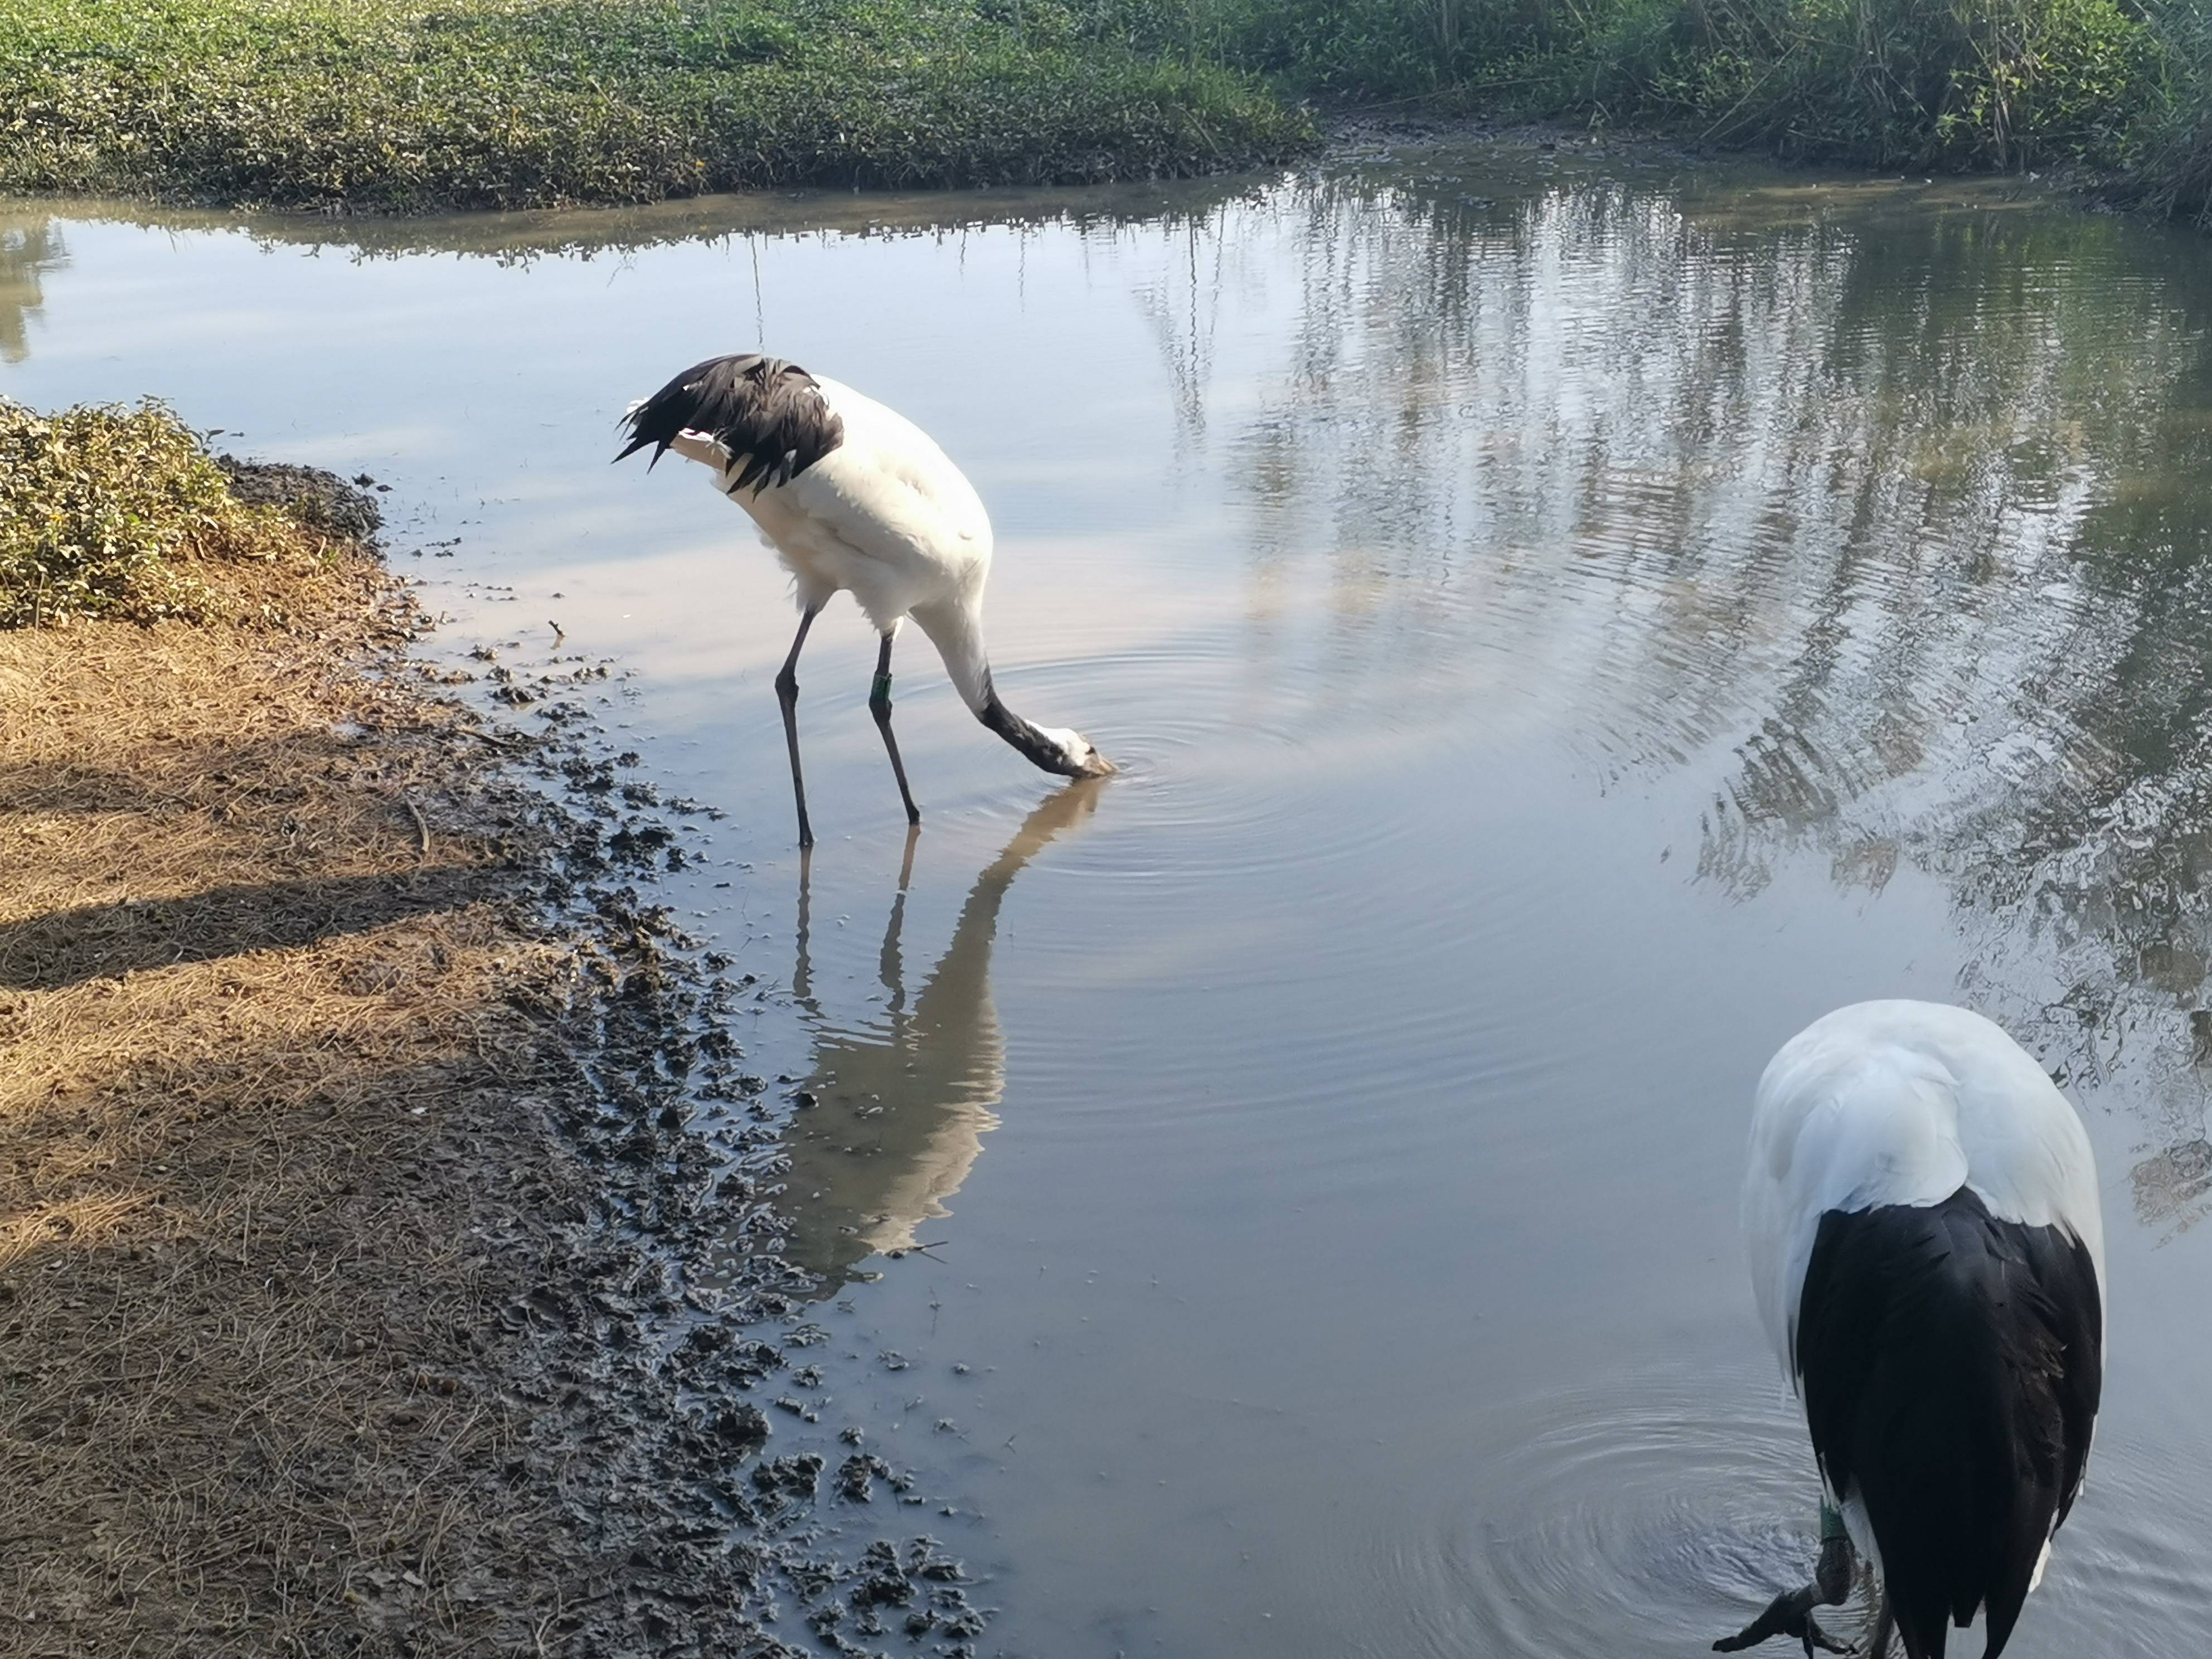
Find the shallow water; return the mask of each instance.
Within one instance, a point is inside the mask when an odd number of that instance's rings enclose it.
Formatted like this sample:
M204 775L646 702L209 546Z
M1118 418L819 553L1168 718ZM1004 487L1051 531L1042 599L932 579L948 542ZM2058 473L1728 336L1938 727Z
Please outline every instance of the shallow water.
M781 1450L854 1422L958 1512L824 1511L856 1531L930 1528L989 1577L990 1650L1038 1656L1699 1653L1810 1561L1810 1458L1755 1323L1735 1230L1735 1194L1752 1082L1778 1043L1829 1006L1899 993L1967 1000L2008 1023L2081 1102L2103 1167L2112 1278L2110 1385L2092 1480L2011 1653L2176 1656L2201 1647L2212 1507L2210 1236L2205 878L2212 855L2212 265L2203 245L1993 186L1835 181L1617 156L1443 149L1348 159L1310 177L1122 191L691 204L653 212L356 226L25 206L0 210L0 392L39 404L156 392L253 453L374 473L457 659L487 641L520 673L559 658L618 664L604 714L659 786L726 810L664 895L775 994L749 1006L748 1063L814 1100L789 1116L793 1190L820 1195L800 1254L826 1280L821 1429L777 1419ZM685 362L763 342L916 416L977 480L999 525L993 653L1013 707L1087 732L1125 773L1063 791L973 726L918 637L901 646L897 723L927 822L911 852L865 702L873 642L849 607L824 616L800 672L817 852L801 876L770 680L793 625L780 575L738 517L683 468L607 467L615 416Z

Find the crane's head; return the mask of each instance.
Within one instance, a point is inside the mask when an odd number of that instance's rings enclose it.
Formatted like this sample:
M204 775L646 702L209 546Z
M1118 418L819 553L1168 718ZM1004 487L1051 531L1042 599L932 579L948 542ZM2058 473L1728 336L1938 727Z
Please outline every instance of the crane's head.
M1048 764L1042 757L1036 757L1039 764L1048 769L1072 778L1099 777L1114 774L1116 769L1081 733L1068 728L1037 727L1038 732L1056 753L1056 762Z
M1070 729L1040 726L1011 712L1000 699L985 671L981 706L975 712L982 723L1041 769L1074 779L1109 775L1116 770L1080 732Z

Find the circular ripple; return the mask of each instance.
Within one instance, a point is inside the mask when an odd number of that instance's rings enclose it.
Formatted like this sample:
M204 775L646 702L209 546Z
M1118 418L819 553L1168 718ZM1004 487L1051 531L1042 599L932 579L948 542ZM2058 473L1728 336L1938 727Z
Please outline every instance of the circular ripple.
M1401 1540L1387 1559L1369 1563L1413 1612L1423 1651L1516 1655L1700 1652L1751 1619L1776 1591L1807 1582L1817 1552L1817 1491L1801 1425L1771 1386L1732 1378L1631 1378L1560 1395L1520 1411L1501 1450L1483 1463L1476 1487L1419 1538ZM1841 1610L1828 1620L1841 1637L1856 1632L1856 1610Z
M1807 1582L1817 1552L1816 1486L1801 1419L1770 1382L1742 1372L1710 1378L1626 1376L1499 1412L1480 1435L1496 1449L1476 1461L1471 1485L1415 1525L1347 1552L1346 1594L1388 1607L1404 1626L1394 1650L1439 1656L1696 1655L1754 1616L1777 1591ZM2150 1656L2194 1650L2203 1610L2197 1540L2212 1521L2212 1507L2194 1473L2146 1445L2106 1445L2008 1653L2034 1659L2079 1654ZM1870 1615L1862 1595L1845 1608L1827 1609L1821 1622L1840 1639L1863 1640Z

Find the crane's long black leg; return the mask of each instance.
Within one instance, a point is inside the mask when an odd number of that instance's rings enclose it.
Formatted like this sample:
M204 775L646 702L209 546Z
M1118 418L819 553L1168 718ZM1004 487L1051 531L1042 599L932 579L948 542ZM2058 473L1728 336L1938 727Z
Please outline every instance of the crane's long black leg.
M1854 1559L1852 1547L1838 1520L1834 1531L1825 1533L1814 1582L1777 1596L1757 1619L1734 1637L1717 1639L1712 1645L1715 1651L1735 1652L1753 1647L1775 1636L1787 1636L1801 1642L1808 1659L1811 1659L1816 1647L1837 1653L1850 1653L1850 1647L1828 1636L1812 1619L1812 1608L1820 1604L1838 1605L1848 1600ZM1882 1650L1876 1648L1874 1659L1879 1659Z
M891 726L890 659L894 635L887 633L883 635L869 705L887 750L910 825L919 824L921 817L912 796Z
M793 777L799 824L799 844L802 849L810 848L813 843L805 801L796 721L796 706L799 688L795 671L796 662L819 607L805 609L793 645L775 683L781 710Z

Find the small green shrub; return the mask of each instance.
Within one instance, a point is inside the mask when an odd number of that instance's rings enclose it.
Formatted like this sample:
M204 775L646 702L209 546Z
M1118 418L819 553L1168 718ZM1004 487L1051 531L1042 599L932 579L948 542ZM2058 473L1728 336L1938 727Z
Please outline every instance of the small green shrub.
M2118 0L1705 0L1659 21L1647 13L1593 46L1590 95L1625 109L1664 115L1717 139L1757 143L1799 156L1892 165L1968 168L2028 165L2063 159L2122 161L2144 88L2156 75L2156 44L2141 19Z
M2212 11L2199 0L2166 0L2151 12L2151 23L2160 40L2167 70L2162 101L2144 125L2136 165L2121 185L2120 195L2159 214L2212 228Z
M37 626L77 617L137 622L233 620L269 611L246 604L234 581L209 579L218 565L322 566L329 542L275 507L244 505L234 496L223 471L168 410L151 399L135 407L80 406L47 416L0 398L0 628Z

